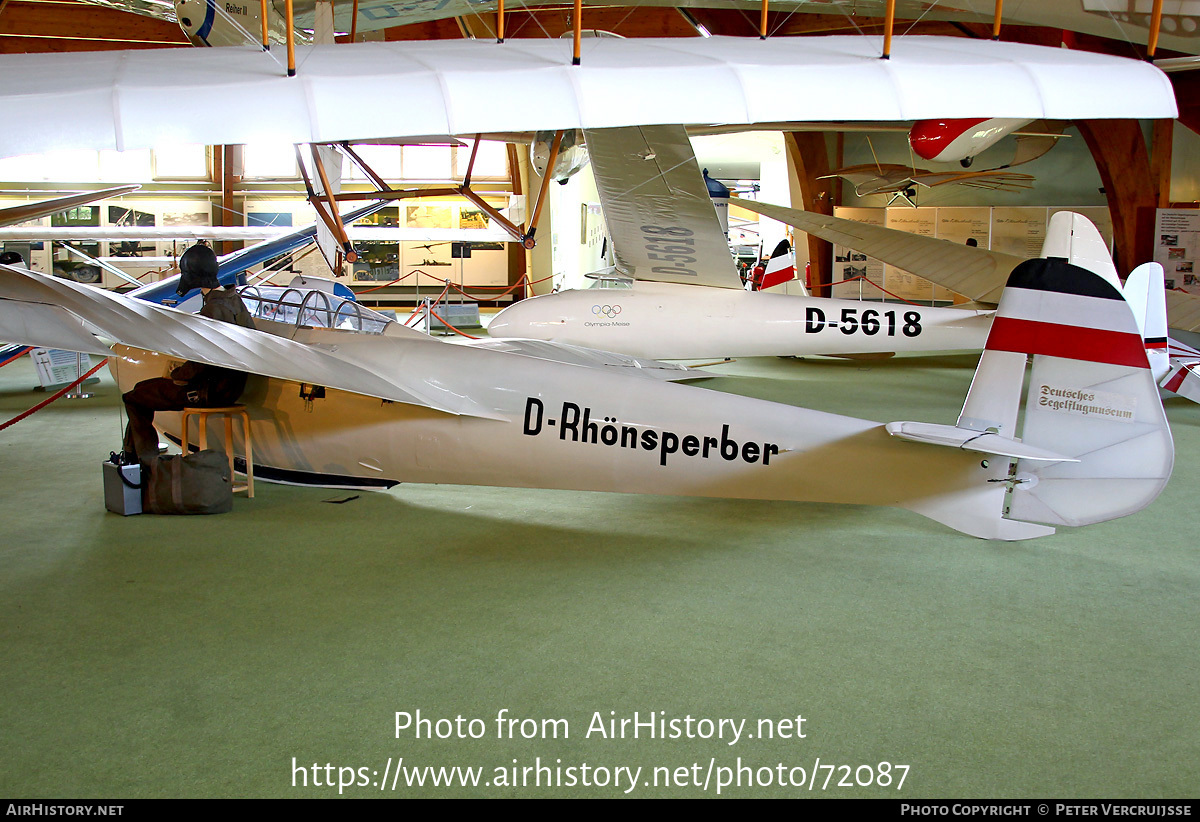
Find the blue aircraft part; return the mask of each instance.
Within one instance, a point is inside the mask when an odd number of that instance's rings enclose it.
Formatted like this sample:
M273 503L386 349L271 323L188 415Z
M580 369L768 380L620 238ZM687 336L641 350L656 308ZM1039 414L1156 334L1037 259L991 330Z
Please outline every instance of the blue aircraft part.
M730 189L719 181L714 179L709 176L707 167L703 171L703 178L710 197L717 198L730 198Z
M205 43L205 45L210 45L207 39L215 22L216 10L216 0L206 0L204 20L196 35L198 39Z
M218 278L222 285L245 285L245 273L251 268L273 258L295 250L307 244L315 238L317 226L313 224L304 228L273 240L262 242L224 256L219 261ZM159 304L165 304L169 301L171 305L183 302L199 292L198 288L180 297L177 293L179 274L129 292L128 296ZM378 211L388 205L390 201L379 201L341 216L344 224L348 224ZM355 296L349 288L337 282L334 293L352 300ZM339 285L345 292L338 291Z
M0 364L6 363L10 360L14 359L32 350L32 346L27 346L14 344L0 346Z

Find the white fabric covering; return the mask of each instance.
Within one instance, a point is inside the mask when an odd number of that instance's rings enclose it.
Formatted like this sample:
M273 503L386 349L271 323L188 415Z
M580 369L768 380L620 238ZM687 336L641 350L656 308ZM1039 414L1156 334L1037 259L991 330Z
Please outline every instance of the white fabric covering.
M298 77L286 78L279 48L269 54L251 48L175 49L0 56L0 99L11 115L0 135L0 157L70 148L132 149L175 143L304 142L391 136L657 124L741 123L787 120L906 120L937 117L1168 118L1177 114L1172 88L1164 73L1144 62L1058 48L944 37L896 37L891 60L880 60L880 37L836 36L758 40L753 38L587 39L580 67L572 67L570 40L380 42L297 48Z

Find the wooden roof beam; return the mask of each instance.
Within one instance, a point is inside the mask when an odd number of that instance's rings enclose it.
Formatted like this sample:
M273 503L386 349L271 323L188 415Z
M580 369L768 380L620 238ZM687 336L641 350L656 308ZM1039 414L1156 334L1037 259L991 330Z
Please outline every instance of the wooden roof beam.
M45 39L57 39L128 43L130 47L187 45L188 41L177 24L136 14L88 4L23 0L8 0L0 17L0 35Z

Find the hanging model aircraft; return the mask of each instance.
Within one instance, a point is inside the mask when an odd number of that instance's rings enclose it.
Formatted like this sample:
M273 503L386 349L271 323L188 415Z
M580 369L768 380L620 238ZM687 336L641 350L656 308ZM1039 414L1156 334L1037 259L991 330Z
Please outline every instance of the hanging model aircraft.
M1032 121L1013 118L971 118L967 119L923 120L913 124L908 136L909 145L918 156L933 162L958 162L965 168L969 167L977 155L998 142L1004 137L1029 124Z
M242 399L251 413L257 474L300 482L380 487L407 481L876 504L909 509L973 536L1011 540L1046 535L1057 525L1082 525L1136 512L1157 497L1174 463L1171 436L1133 315L1115 283L1082 267L1075 240L1090 250L1095 229L1081 217L1065 213L1054 216L1042 260L1027 262L1013 272L965 405L955 425L902 421L885 425L628 375L633 370L570 364L445 343L390 324L382 333L368 334L313 328L246 329L0 265L0 336L91 353L117 353L114 370L121 388L167 372L180 357L256 373ZM1033 363L1022 428L1016 427L1029 355ZM178 439L178 416L160 412L157 424Z
M965 169L971 166L976 156L1009 134L1016 134L1014 155L1007 163L977 171L924 169L911 165L877 162L843 167L827 176L843 178L853 185L856 195L891 194L889 203L902 198L914 206L918 187L930 188L947 185L959 185L996 191L1016 191L1031 188L1035 179L1032 175L1009 170L1040 157L1052 149L1063 136L1064 122L1040 122L1037 129L1017 131L1034 121L1012 118L927 119L916 122L908 130L908 141L913 154L934 162L957 162Z
M928 188L945 185L958 185L995 191L1017 191L1031 188L1035 179L1032 175L1001 170L959 171L934 171L898 164L879 164L873 163L843 167L826 176L843 178L853 185L857 196L867 196L877 194L893 194L893 199L902 198L914 205L918 186Z
M629 280L627 287L569 290L526 299L505 308L489 324L490 336L551 340L655 359L685 359L808 354L847 355L982 348L991 320L991 312L910 305L876 305L863 302L744 290L685 131L678 126L584 130L618 271Z

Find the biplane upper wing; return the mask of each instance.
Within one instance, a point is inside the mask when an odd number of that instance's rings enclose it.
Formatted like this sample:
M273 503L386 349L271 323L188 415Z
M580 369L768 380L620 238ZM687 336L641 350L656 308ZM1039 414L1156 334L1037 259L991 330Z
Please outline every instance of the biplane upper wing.
M879 60L877 39L852 35L796 38L592 38L585 45L581 65L573 66L571 41L512 39L500 44L474 40L383 42L297 47L298 75L289 78L275 53L252 49L150 49L122 51L0 55L0 103L23 114L0 129L0 157L68 148L111 149L151 148L164 143L328 142L375 137L625 126L670 123L752 123L783 120L904 120L941 117L1170 118L1178 114L1174 93L1166 74L1142 61L1067 49L948 37L896 37L890 60ZM512 106L514 89L520 89L522 105Z
M497 418L494 414L463 395L439 389L436 381L403 374L401 349L373 343L369 352L361 343L364 339L387 340L378 336L340 335L337 344L303 343L27 271L0 265L0 339L106 355L113 343L277 378L306 382L403 403L419 405L450 414ZM412 339L433 344L440 343L412 331Z
M996 304L1009 274L1025 258L968 246L949 241L866 224L851 220L742 199L737 199L738 206L790 225L827 241L845 246L917 275L978 302Z
M634 279L735 288L743 287L685 130L682 126L650 126L585 130L585 136L618 270Z

